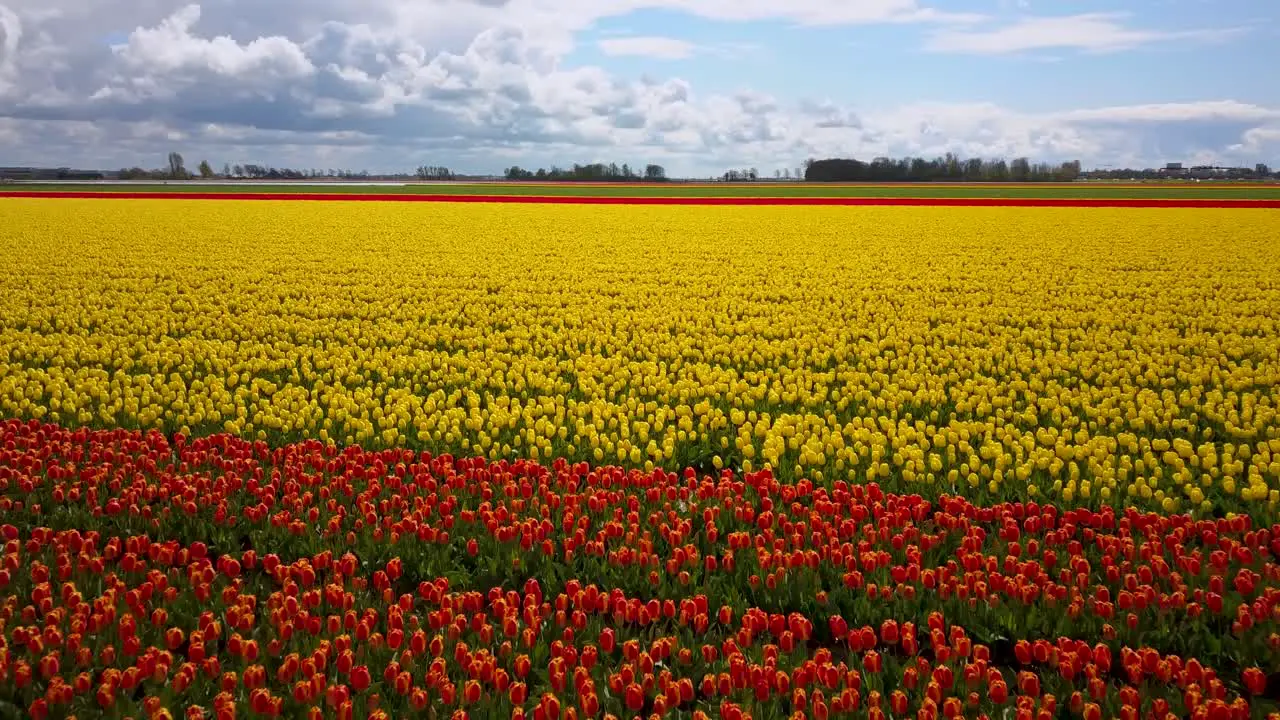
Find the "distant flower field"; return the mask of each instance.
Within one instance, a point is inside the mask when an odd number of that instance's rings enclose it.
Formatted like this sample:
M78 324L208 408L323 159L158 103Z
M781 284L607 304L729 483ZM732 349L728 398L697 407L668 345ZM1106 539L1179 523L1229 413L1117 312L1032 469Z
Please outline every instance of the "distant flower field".
M0 209L0 619L0 701L33 717L517 717L988 718L1259 719L1276 710L1280 681L1280 213L1257 209L573 205L4 198Z

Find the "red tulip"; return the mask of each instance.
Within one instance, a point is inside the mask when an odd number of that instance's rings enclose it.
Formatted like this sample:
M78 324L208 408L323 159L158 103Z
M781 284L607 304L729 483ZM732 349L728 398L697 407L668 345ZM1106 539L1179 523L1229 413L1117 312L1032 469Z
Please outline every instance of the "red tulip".
M522 682L516 682L511 685L508 693L509 701L514 705L519 706L524 704L527 699L527 686Z
M880 638L883 643L890 645L894 645L898 643L899 639L899 628L896 621L890 619L883 622L880 629Z
M998 705L1003 705L1008 699L1008 686L1002 681L996 681L989 684L988 695L989 699L994 703Z
M1266 691L1267 683L1266 675L1257 667L1250 667L1243 671L1243 680L1246 688L1250 694L1257 696L1263 695Z
M363 665L352 668L349 679L352 687L356 692L362 692L370 686L372 681L371 675L369 669Z

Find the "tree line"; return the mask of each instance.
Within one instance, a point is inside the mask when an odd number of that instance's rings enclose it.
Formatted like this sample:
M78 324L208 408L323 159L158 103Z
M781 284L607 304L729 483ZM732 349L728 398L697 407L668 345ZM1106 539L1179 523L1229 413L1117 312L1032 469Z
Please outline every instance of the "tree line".
M1034 163L1023 157L1008 161L1001 159L962 158L952 152L934 159L877 157L869 162L852 158L810 159L801 167L773 171L774 180L800 180L815 182L1068 182L1080 179L1101 180L1148 180L1173 179L1244 180L1280 179L1280 175L1262 162L1251 168L1239 167L1194 166L1186 168L1174 163L1159 169L1129 169L1107 168L1082 171L1080 162ZM225 165L219 173L204 159L190 172L181 153L170 152L165 167L150 170L137 167L120 169L115 175L124 180L254 179L259 180L345 179L350 180L454 180L464 177L443 166L419 166L412 173L371 174L367 171L280 168L252 163ZM669 179L663 166L650 163L641 168L612 162L532 169L513 166L502 171L507 180L623 182L663 182ZM31 168L0 168L0 177L22 179L104 179L111 174L95 171ZM729 169L718 178L728 182L750 182L767 178L754 167Z
M187 170L182 154L172 151L168 156L166 168L144 169L140 167L124 168L117 172L117 178L124 180L173 180L218 179L289 180L324 179L364 180L377 179L407 179L412 178L442 180L457 177L449 168L437 166L420 166L412 173L403 173L388 175L372 175L366 170L361 170L276 167L252 163L224 164L220 172L216 171L207 160L202 160L194 172Z
M187 170L183 156L176 152L170 152L167 157L167 167L158 169L148 170L138 167L120 169L118 177L125 180L158 179L188 180L198 176ZM215 177L215 173L207 161L201 161L198 167L199 177L206 178Z
M1080 161L1065 162L1056 165L1047 163L1033 163L1024 157L1010 161L973 158L963 159L949 152L945 157L932 159L879 157L869 162L846 158L811 160L806 163L804 179L810 182L924 182L939 181L970 182L1069 182L1079 179L1082 174Z
M1237 167L1194 166L1189 168L1173 167L1140 170L1107 168L1088 171L1086 175L1091 179L1112 180L1208 179L1231 180L1266 180L1280 178L1280 173L1274 172L1266 163L1258 163L1253 168Z
M649 182L662 182L667 180L666 171L661 165L653 164L646 165L642 172L625 163L621 165L614 163L575 164L570 168L561 168L553 166L549 169L539 168L535 171L513 166L505 170L504 175L509 180L573 181L628 182L644 181Z

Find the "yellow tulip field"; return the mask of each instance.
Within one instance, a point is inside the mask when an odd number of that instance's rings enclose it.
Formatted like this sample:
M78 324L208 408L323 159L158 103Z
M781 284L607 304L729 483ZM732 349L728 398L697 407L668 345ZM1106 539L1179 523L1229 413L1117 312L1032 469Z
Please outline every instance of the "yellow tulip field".
M0 257L0 415L76 426L148 428L197 436L221 432L278 443L313 437L333 444L424 449L453 455L580 461L640 468L770 469L784 479L875 481L895 493L961 493L979 502L1038 499L1074 507L1133 506L1170 513L1275 508L1280 497L1280 213L1270 210L1193 209L506 205L12 199L0 204L0 222L14 250Z

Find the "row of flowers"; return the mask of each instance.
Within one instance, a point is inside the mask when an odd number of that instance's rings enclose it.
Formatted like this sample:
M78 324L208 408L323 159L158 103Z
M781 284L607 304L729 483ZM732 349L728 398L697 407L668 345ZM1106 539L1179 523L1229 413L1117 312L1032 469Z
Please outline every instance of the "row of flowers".
M714 604L705 594L693 592L679 600L642 598L576 580L548 588L535 579L485 592L453 587L447 579L417 580L411 592L395 589L404 576L397 560L369 573L351 552L285 561L275 554L210 555L206 545L37 527L28 533L4 524L0 624L0 699L20 705L33 718L83 716L185 717L405 717L428 711L460 717L575 718L642 716L714 717L1021 718L1084 718L1244 720L1274 713L1275 688L1261 668L1249 667L1230 677L1199 660L1111 642L1091 643L1065 636L987 645L940 611L870 626L838 614L816 616Z

